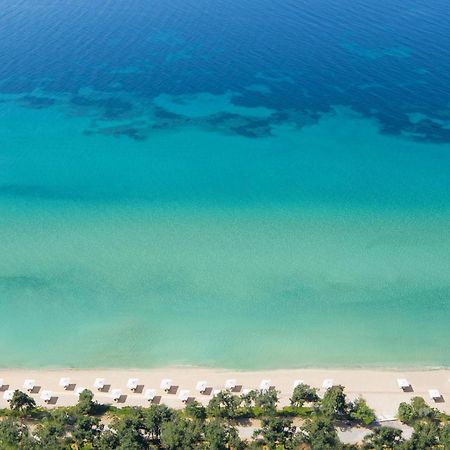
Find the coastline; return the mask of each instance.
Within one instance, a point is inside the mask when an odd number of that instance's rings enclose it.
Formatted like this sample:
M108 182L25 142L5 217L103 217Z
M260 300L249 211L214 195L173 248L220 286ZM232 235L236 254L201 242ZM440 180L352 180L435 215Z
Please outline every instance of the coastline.
M319 396L326 390L321 386L325 379L332 379L333 383L345 386L348 399L352 400L362 396L375 411L379 420L394 419L400 402L408 402L413 396L421 396L431 405L450 415L450 368L402 369L395 370L391 369L352 368L330 369L313 368L293 369L255 370L251 371L189 366L171 366L173 367L144 369L104 368L80 369L75 368L57 369L0 369L0 377L5 381L1 391L8 389L23 389L24 379L35 379L37 391L32 394L38 405L46 405L40 397L41 390L50 390L56 401L49 406L68 406L77 403L76 389L81 387L89 389L95 394L94 399L103 404L114 404L111 394L112 389L119 389L126 398L116 406L146 406L150 403L144 398L145 389L155 389L160 402L174 408L181 408L185 406L178 397L180 390L187 389L196 400L206 405L211 398L213 390L223 389L226 379L235 378L242 389L257 389L262 379L268 379L279 392L279 407L288 406L294 381L300 379L310 385L319 389ZM160 381L169 377L178 388L175 394L168 394L160 389ZM98 392L93 385L95 378L105 378L108 389L103 392ZM127 387L128 378L138 378L141 388L133 394ZM195 389L199 380L206 380L209 388L209 395L200 394ZM397 378L406 378L411 385L411 390L407 392L402 391L397 384ZM443 401L435 402L430 399L428 389L438 389L443 397ZM67 391L58 385L61 377L69 377L73 388ZM7 408L7 401L0 395L0 408Z

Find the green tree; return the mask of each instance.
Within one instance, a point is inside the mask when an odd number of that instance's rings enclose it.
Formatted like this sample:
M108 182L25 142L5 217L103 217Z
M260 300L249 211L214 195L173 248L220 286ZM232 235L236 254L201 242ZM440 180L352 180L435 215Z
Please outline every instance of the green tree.
M16 422L13 418L7 418L0 421L0 449L18 448L22 438L25 431L23 427Z
M271 415L275 414L278 401L278 392L274 389L267 390L263 390L257 391L257 394L255 398L255 407L260 408L265 415Z
M374 429L372 433L364 437L363 449L373 449L375 450L390 449L402 446L403 441L402 436L402 431L396 428L382 426Z
M301 427L301 431L298 436L299 442L308 444L312 450L335 450L341 447L337 433L330 419L328 418L320 416L308 421Z
M295 448L295 436L296 428L290 419L274 417L262 420L262 428L254 432L254 436L262 438L265 445L271 450L277 449L278 448L291 449Z
M24 412L28 412L36 407L35 400L25 393L19 390L15 390L12 398L10 402L10 408L17 411Z
M96 440L100 437L101 432L103 428L100 423L99 419L90 416L82 415L77 417L73 428L72 435L75 441L80 448L88 444L93 445Z
M237 411L241 403L241 399L238 397L230 393L225 391L221 391L215 396L210 400L207 406L207 412L208 416L216 418L232 418L236 417Z
M204 428L204 435L205 441L204 446L209 450L215 450L238 449L242 448L242 442L236 429L228 424L222 419L213 419L206 424Z
M434 420L438 417L438 412L436 409L429 406L422 397L412 397L410 404L403 402L399 405L398 412L398 416L399 420L408 425L413 425L416 421L425 419L430 420Z
M330 418L342 418L347 416L348 412L348 406L346 400L346 396L344 392L344 387L340 385L329 388L326 391L320 405L320 411L326 416Z
M146 440L144 436L146 429L144 423L144 419L142 411L139 409L132 409L126 417L116 417L111 423L110 428L115 431L119 441L118 449L130 450L146 448L147 444Z
M153 440L159 441L161 434L161 428L163 424L172 421L176 413L171 409L164 405L151 405L150 407L145 409L143 413L143 422L146 429L150 435Z
M306 403L316 403L319 399L316 388L313 388L306 384L302 383L294 388L293 394L291 400L290 398L291 405L298 407L302 407Z
M375 413L367 404L367 402L362 398L357 398L350 407L350 417L357 422L361 424L368 425L375 421L376 418Z
M202 421L206 419L206 409L203 405L196 401L194 401L186 405L185 410L186 413L189 417L200 420Z
M167 450L191 449L196 447L202 440L202 430L201 423L196 420L185 419L178 417L171 421L163 423L161 431L161 445Z
M436 448L450 448L450 447L444 447L441 445L440 438L441 430L439 426L435 423L425 422L421 422L414 427L414 431L410 439L406 443L405 450L418 450Z
M80 393L77 405L76 404L76 409L79 414L83 414L88 415L94 413L95 403L93 400L94 395L93 394L90 390L86 389Z

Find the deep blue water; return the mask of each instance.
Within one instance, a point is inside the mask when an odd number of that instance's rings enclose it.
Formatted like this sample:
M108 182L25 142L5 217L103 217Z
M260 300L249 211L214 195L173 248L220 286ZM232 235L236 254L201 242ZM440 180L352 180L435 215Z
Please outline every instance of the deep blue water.
M51 94L68 93L73 104L96 110L99 115L108 119L133 116L135 105L133 98L122 99L122 91L141 98L153 98L162 93L178 95L201 92L222 93L228 90L239 93L232 102L247 106L264 106L279 111L269 119L248 119L238 126L228 125L226 116L203 119L213 128L218 121L228 132L257 137L270 134L272 125L286 120L286 116L299 111L307 113L308 119L315 120L334 105L345 105L362 114L379 119L383 133L409 133L412 139L446 143L450 142L449 115L450 57L449 2L444 0L380 0L324 0L318 1L292 0L226 1L222 0L122 1L25 1L1 1L0 30L0 92L24 95L23 102L33 108L43 108L52 103ZM160 111L160 122L154 126L182 126L178 117ZM86 87L108 94L103 100L92 99L79 92ZM120 129L115 132L141 139L140 130ZM49 98L35 98L31 92L38 87L49 94ZM407 116L412 113L421 113L427 116L415 123ZM255 84L263 84L267 88L248 90Z

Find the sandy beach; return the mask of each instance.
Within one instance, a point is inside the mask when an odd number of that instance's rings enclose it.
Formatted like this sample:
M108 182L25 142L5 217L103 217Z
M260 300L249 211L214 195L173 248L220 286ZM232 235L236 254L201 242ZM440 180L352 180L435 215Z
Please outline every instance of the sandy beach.
M103 404L114 404L111 394L112 389L121 389L122 401L117 406L126 406L149 405L144 396L145 389L154 388L157 393L157 401L174 408L182 408L184 405L178 397L180 390L190 390L189 396L205 404L211 399L213 389L223 389L226 379L236 378L238 389L257 389L262 379L268 379L280 393L279 407L288 405L294 381L300 379L306 383L318 388L321 395L324 391L322 384L325 379L332 379L334 384L344 384L349 400L362 396L375 411L379 420L387 420L395 417L398 406L402 401L408 401L415 396L421 396L431 405L446 413L450 413L450 369L400 371L388 370L346 369L337 370L327 369L295 369L260 371L237 371L209 368L187 367L130 370L122 369L64 369L50 370L6 369L0 370L0 377L3 381L2 392L11 389L23 389L24 379L34 379L36 387L31 394L39 405L46 405L40 396L43 390L50 390L53 398L50 407L74 405L77 401L76 390L82 387L92 390L95 394L95 400ZM161 379L172 378L174 387L171 393L165 393L160 387ZM397 378L406 378L411 385L411 389L405 392L398 388ZM207 380L208 389L206 394L201 394L195 390L198 380ZM442 395L442 400L438 402L430 400L428 389L438 389ZM99 377L105 378L105 388L101 393L94 388L94 380ZM129 378L139 378L137 393L126 387ZM58 384L61 377L70 377L71 387L66 391ZM0 395L0 407L7 407L7 401Z

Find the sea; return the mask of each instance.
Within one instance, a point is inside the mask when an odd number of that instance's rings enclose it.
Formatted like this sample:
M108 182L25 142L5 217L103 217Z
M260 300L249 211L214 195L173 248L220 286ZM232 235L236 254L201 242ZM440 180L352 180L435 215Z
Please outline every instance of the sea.
M417 368L450 366L450 5L446 0L0 0L0 367L154 367L191 365L240 369L268 369L298 367L376 367Z

